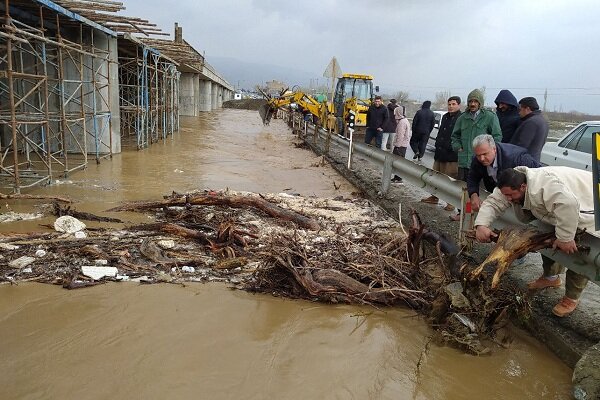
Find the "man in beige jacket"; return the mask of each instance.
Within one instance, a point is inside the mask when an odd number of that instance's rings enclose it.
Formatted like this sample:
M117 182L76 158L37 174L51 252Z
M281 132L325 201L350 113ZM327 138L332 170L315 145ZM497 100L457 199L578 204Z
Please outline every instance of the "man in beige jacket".
M498 174L497 185L493 192L482 204L475 222L477 241L488 242L496 234L489 228L493 221L512 205L516 215L521 221L526 222L536 219L554 226L556 239L552 247L571 255L578 250L574 239L577 230L586 228L589 233L595 230L594 215L592 172L566 167L547 167L531 169L526 167L516 167L511 169L506 169ZM566 316L576 309L580 296L588 281L586 277L567 269L565 295L553 309L553 313L560 317ZM561 265L542 255L544 273L540 278L528 284L529 289L541 289L560 286L561 282L558 274L565 269Z

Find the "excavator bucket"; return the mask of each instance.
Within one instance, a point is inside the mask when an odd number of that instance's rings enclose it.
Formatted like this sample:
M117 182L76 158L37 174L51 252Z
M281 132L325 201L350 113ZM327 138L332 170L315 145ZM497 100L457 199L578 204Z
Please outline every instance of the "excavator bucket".
M267 102L259 108L259 113L262 119L263 125L269 125L272 116L274 111Z

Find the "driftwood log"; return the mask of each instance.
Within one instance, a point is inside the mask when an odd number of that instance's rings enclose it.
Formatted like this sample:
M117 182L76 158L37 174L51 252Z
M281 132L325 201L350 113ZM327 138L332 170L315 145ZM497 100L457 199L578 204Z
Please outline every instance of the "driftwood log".
M73 201L67 197L47 195L41 195L19 194L6 194L0 193L0 199L33 199L52 200L60 202L69 203L73 203Z
M183 238L190 239L196 239L203 243L209 243L210 241L207 235L197 230L189 229L174 223L166 222L158 222L160 223L145 224L133 226L126 228L130 231L154 231L161 232L178 236Z
M552 246L555 237L554 232L549 232L543 233L530 226L514 227L505 229L499 232L496 244L488 256L478 267L471 271L468 275L469 280L476 280L486 269L493 268L495 271L491 282L491 286L494 290L498 285L502 276L508 269L515 260L524 256L528 253Z
M226 206L234 208L241 208L250 207L258 209L273 217L280 219L294 222L300 227L312 230L319 230L321 225L315 220L307 217L291 210L284 209L260 197L252 196L238 196L217 194L213 195L200 194L198 195L183 195L171 197L161 201L139 202L128 203L108 210L109 212L128 211L141 211L176 206L202 205L221 206Z
M62 207L55 201L53 204L53 214L58 217L65 216L71 216L80 220L94 221L103 222L122 223L123 221L119 219L110 217L99 216L89 213L85 212L81 212L71 208L71 206Z

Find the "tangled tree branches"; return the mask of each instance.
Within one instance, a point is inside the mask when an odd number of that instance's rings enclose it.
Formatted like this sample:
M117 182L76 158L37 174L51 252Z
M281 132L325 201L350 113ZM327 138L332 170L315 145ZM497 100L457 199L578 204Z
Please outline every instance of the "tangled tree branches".
M524 297L512 288L501 287L492 291L474 281L467 285L463 277L472 267L461 267L459 249L445 236L428 229L414 212L408 236L400 225L381 210L364 200L334 200L281 195L259 195L247 193L205 192L168 196L165 200L127 204L116 209L155 213L155 222L121 229L108 228L88 232L88 237L83 239L57 233L22 235L6 235L0 239L0 250L6 262L0 265L0 280L15 282L31 280L59 284L69 288L79 288L110 280L138 280L145 283L218 280L232 283L241 289L303 299L385 306L404 305L420 311L430 319L442 340L457 344L476 354L488 352L487 339L506 340L497 338L512 310L526 308ZM89 266L116 267L116 273L95 279L84 273Z

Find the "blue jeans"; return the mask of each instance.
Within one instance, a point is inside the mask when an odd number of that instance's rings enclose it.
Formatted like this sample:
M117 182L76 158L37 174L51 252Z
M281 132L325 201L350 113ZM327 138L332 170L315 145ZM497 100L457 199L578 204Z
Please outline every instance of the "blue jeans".
M369 145L373 138L375 138L376 144L378 148L381 148L382 138L382 131L378 131L377 129L373 128L366 128L365 139L365 143Z

